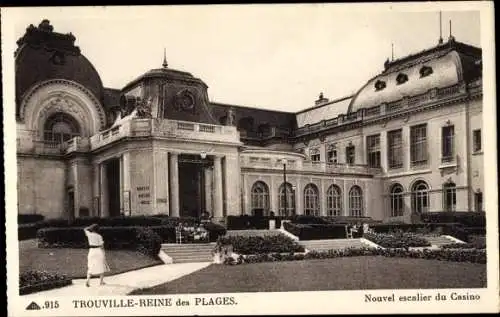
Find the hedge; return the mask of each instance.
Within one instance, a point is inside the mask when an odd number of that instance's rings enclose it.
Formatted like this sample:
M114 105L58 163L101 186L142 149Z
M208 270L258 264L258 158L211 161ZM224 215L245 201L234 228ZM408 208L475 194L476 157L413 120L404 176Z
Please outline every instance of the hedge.
M293 240L284 235L280 234L281 235L255 236L232 236L219 238L217 242L218 246L231 245L235 253L244 254L267 253L277 253L300 252L305 252L304 248Z
M486 227L486 216L484 212L429 212L427 213L421 213L421 220L426 223L459 223L466 227Z
M448 244L442 245L440 247L443 249L486 249L486 245L485 244L467 243L452 243Z
M45 217L43 215L37 214L18 214L18 218L17 223L20 224L26 224L38 222L44 220Z
M66 286L72 284L72 280L64 275L33 270L29 271L23 272L19 274L19 291L20 295L24 295L32 293L61 287Z
M425 238L415 235L411 233L396 233L392 234L370 233L365 233L363 237L385 248L399 248L422 247L427 247L432 245Z
M137 227L130 226L126 227L102 227L99 231L103 237L105 245L105 249L127 249L138 250L149 255L156 256L161 248L162 239L171 235L171 229L167 227ZM70 227L68 228L46 228L38 230L37 234L38 242L38 247L43 248L88 248L88 243L83 228L78 228Z
M299 238L299 240L310 240L333 239L342 239L346 238L346 226L339 224L304 224L288 223L284 223L284 229Z
M36 237L37 232L40 226L39 223L34 223L19 224L18 227L18 239L19 241L31 239L35 239Z
M233 265L237 264L266 262L277 261L291 261L317 259L327 259L343 257L364 256L380 256L391 257L414 258L434 260L460 262L465 262L486 264L486 251L477 249L465 250L448 249L442 250L431 250L427 249L419 250L391 249L355 248L346 248L348 249L323 251L312 251L305 254L282 254L264 253L245 256L241 255L236 259L230 257L225 259L224 264Z

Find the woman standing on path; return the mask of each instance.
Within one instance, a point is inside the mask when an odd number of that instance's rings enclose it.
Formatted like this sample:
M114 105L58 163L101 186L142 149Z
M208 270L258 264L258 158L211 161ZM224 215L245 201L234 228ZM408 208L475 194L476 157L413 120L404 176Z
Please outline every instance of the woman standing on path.
M98 224L94 224L90 226L83 229L87 237L89 245L88 262L88 267L86 285L88 288L90 285L90 280L93 275L99 275L100 279L100 285L104 285L104 273L110 270L108 265L106 261L104 249L104 242L102 236L98 232Z

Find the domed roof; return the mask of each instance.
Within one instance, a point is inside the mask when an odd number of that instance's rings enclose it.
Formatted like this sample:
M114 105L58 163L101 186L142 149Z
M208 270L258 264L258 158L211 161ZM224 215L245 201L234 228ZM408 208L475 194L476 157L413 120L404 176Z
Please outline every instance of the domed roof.
M102 100L103 88L101 79L97 71L87 58L81 54L80 48L74 45L75 38L71 33L64 34L53 32L53 27L48 20L43 20L38 27L31 25L26 29L26 33L17 42L18 47L15 53L16 98L18 106L23 95L28 89L37 83L51 79L65 79L77 82L91 91L97 99Z
M386 62L384 71L370 80L359 90L350 103L348 112L355 112L362 108L368 108L396 101L406 97L422 94L434 88L441 88L454 85L468 79L474 71L470 67L476 60L481 58L481 50L477 48L450 39L449 42L407 57L390 62Z

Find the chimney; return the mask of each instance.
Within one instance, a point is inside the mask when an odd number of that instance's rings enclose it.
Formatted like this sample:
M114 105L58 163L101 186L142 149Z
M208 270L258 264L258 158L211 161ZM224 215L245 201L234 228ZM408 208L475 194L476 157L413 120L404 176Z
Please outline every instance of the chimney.
M328 98L324 98L324 96L322 92L319 95L318 99L315 101L315 105L317 106L321 104L327 103L329 100Z

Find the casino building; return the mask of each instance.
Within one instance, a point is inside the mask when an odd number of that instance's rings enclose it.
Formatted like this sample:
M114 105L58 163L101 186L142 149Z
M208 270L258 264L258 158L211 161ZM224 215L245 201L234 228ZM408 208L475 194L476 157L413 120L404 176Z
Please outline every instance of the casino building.
M47 218L152 214L168 214L172 216L199 216L204 210L222 221L226 215L261 214L291 215L296 214L363 216L379 220L411 222L414 216L424 212L461 211L483 211L484 172L482 134L482 49L459 42L452 37L418 53L383 63L383 70L352 95L330 100L321 94L313 104L296 113L217 103L209 100L206 83L189 72L171 69L165 59L159 68L148 71L120 89L104 87L98 72L76 45L74 35L57 33L46 19L37 26L30 25L17 43L18 47L15 53L16 91L18 210L20 214L44 214Z

